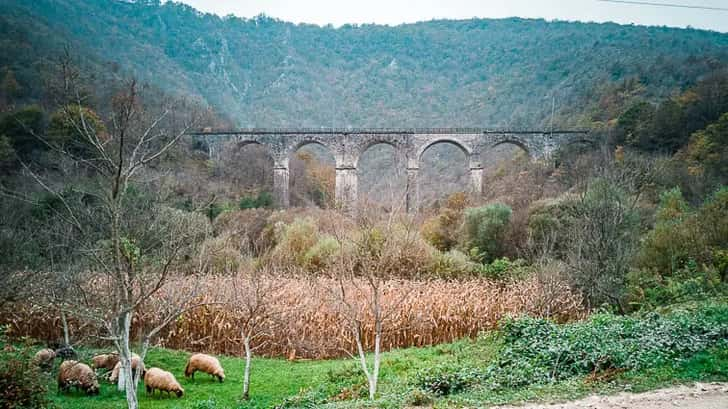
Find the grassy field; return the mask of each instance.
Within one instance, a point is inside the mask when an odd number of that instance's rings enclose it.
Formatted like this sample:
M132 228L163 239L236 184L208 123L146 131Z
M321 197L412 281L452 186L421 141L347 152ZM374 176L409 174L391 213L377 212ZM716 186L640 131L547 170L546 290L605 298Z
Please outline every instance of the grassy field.
M152 349L148 355L146 362L147 367L160 367L172 372L185 390L185 395L181 398L155 393L153 397L147 395L142 385L139 392L140 406L144 408L165 408L214 407L218 408L239 407L270 407L288 396L297 394L302 388L306 388L321 382L326 373L341 363L333 361L318 361L290 362L278 359L255 359L253 366L253 376L251 382L252 401L240 405L239 399L242 389L243 360L231 357L219 357L226 373L226 380L222 384L205 374L197 373L193 381L182 376L189 353L160 349ZM101 381L101 392L98 396L88 397L80 393L58 394L54 384L50 388L54 401L63 409L86 408L126 408L123 393L117 391L115 386L106 381ZM213 400L217 406L205 405Z
M282 403L286 397L302 396L301 405L306 406L309 396L347 400L358 397L365 397L365 380L356 361L352 360L293 361L262 358L254 359L251 380L251 400L246 402L239 399L242 389L243 360L235 357L219 357L227 378L222 384L203 374L198 373L194 380L184 378L183 371L189 353L156 348L150 351L146 359L147 367L155 366L172 371L185 390L185 396L181 398L161 396L157 393L151 398L140 388L139 394L141 408L268 408ZM475 363L488 361L492 355L494 344L464 340L454 343L424 348L412 348L388 352L383 355L381 378L382 402L395 401L408 389L409 380L419 370L448 361L467 360ZM89 397L79 393L57 394L55 383L51 381L49 389L53 401L64 409L125 408L124 395L116 390L115 385L102 381L101 393L97 396ZM93 351L83 351L83 356L91 356Z
M219 357L226 372L226 381L222 384L201 373L194 381L183 377L183 369L190 353L163 349L152 349L147 357L147 367L160 367L174 373L186 391L185 397L149 396L140 388L140 407L153 409L288 408L399 408L420 405L436 408L481 407L490 405L528 401L549 401L574 399L593 393L608 393L620 391L643 391L674 384L698 381L728 381L728 303L721 301L696 306L665 315L647 314L631 317L598 314L584 321L558 326L531 319L521 319L504 324L499 331L486 333L475 340L466 340L429 347L395 350L383 354L378 398L374 401L366 400L366 381L354 359L288 361L281 359L254 359L251 386L251 401L241 401L243 359L233 357ZM58 407L65 409L90 409L125 408L124 396L113 385L103 381L100 395L91 397L78 393L58 394L54 379L48 378L49 396ZM559 348L577 360L548 371L552 376L545 380L537 365L548 361ZM463 376L468 380L459 388L439 396L422 380L433 374L439 380L452 384ZM580 369L583 360L599 361L610 355L614 365L596 371ZM87 361L97 350L81 350L82 361ZM653 355L667 350L667 355Z
M492 356L494 345L486 345L482 339L478 342L464 341L435 347L394 351L384 355L380 398L373 402L364 400L365 384L356 364L350 360L312 361L291 362L277 359L255 359L251 389L253 398L247 402L240 402L243 360L223 356L220 361L226 369L227 380L221 384L204 375L197 374L195 381L183 378L182 373L188 353L158 349L151 351L148 361L150 365L172 369L187 393L183 398L154 396L150 397L140 390L140 408L198 409L243 408L269 408L282 403L286 397L299 396L290 400L288 407L320 407L314 402L316 398L338 397L342 400L324 405L331 408L399 408L415 403L415 387L411 385L416 372L426 367L454 361L487 362ZM435 397L425 403L436 408L468 407L531 401L554 401L574 399L593 393L611 393L625 390L639 392L679 383L698 381L728 381L728 349L713 349L696 355L690 359L674 365L666 365L643 371L621 373L613 377L595 380L588 378L573 379L548 385L537 385L516 389L492 390L478 387L446 397ZM50 389L53 401L64 409L126 408L124 398L112 385L105 383L99 396L89 397L74 392L66 395L57 394L53 385Z

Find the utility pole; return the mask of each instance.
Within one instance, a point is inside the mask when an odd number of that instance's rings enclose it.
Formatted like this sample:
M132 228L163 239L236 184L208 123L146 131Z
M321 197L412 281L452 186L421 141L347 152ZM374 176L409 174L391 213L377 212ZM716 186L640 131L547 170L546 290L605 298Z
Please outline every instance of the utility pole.
M550 126L550 135L552 138L553 134L554 114L555 110L555 94L552 94L552 108Z

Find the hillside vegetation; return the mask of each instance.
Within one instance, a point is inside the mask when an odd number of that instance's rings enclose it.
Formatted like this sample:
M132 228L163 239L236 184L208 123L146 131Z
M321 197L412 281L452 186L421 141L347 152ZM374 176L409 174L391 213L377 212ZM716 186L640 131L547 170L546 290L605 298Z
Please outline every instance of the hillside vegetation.
M27 98L39 98L37 69L67 44L104 78L124 70L169 91L199 96L236 126L428 127L436 126L544 127L550 120L552 95L557 101L557 126L585 126L572 115L579 105L590 103L601 86L631 78L639 80L648 99L656 100L695 83L698 78L728 62L728 35L700 30L510 19L442 20L395 26L347 25L339 28L287 23L263 16L247 19L203 14L183 4L154 1L76 0L3 0L0 21L0 73L11 70Z

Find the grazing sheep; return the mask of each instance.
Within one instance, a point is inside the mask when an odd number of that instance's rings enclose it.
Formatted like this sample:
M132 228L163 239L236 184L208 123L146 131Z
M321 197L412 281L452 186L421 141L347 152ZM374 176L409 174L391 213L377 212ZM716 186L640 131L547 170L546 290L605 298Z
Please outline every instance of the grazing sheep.
M55 350L55 354L56 356L66 360L73 359L77 359L78 356L76 352L73 347L69 346L64 346Z
M67 391L73 386L78 390L82 390L88 395L95 395L99 393L99 384L95 373L88 365L72 360L68 360L63 362L60 366L58 378L58 388L59 392L63 392Z
M45 348L38 351L35 355L33 361L39 367L47 369L51 368L56 357L56 352L49 348Z
M136 376L136 371L141 368L141 377L143 377L145 372L143 364L140 358L137 354L133 354L131 359L132 365L133 376ZM121 363L119 360L115 365L109 378L111 383L116 383L119 377L119 374L121 370Z
M105 369L108 371L113 371L114 368L119 361L119 355L116 353L111 353L109 354L103 354L97 355L92 358L92 367L95 369Z
M195 371L200 371L211 375L218 378L220 382L223 382L225 377L224 371L217 358L204 354L194 354L189 359L185 369L185 377L192 377L193 380Z
M154 389L159 389L160 393L165 392L169 395L170 392L175 393L177 397L182 397L184 393L184 390L178 382L172 373L163 370L159 368L149 368L144 376L144 381L146 388L147 394L154 394Z

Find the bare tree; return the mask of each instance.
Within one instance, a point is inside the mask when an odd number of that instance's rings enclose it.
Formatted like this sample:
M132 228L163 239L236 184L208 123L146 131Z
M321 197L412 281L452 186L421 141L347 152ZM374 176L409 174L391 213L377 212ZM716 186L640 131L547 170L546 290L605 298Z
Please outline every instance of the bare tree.
M283 294L281 280L261 269L252 269L240 272L226 280L223 290L225 294L221 300L230 306L244 346L245 360L242 395L243 399L248 400L250 396L250 376L252 360L254 351L266 345L271 334L271 330L276 324L276 319L285 312L280 307L278 300Z
M118 385L125 390L129 409L138 407L137 386L141 370L133 379L131 363L132 319L148 303L159 302L166 307L152 328L145 329L141 335L141 355L142 360L154 337L167 325L193 305L198 289L195 285L173 291L163 291L176 279L175 273L185 268L185 256L210 233L205 217L196 218L165 206L159 196L152 193L155 189L147 189L150 168L158 163L202 117L201 111L188 104L185 100L166 98L151 103L144 101L141 95L146 90L134 80L127 81L112 99L108 117L103 121L85 107L86 95L77 84L77 71L63 63L62 78L59 82L63 97L57 118L71 134L72 141L62 141L47 135L37 135L40 140L61 157L70 158L88 178L81 203L70 200L64 192L48 183L26 164L25 169L43 190L55 197L60 205L57 214L60 222L69 226L77 239L77 250L83 261L68 268L65 274L69 288L60 303L64 312L93 323L104 332L103 338L111 342L119 352L122 370ZM182 111L188 115L174 115ZM75 148L83 146L82 152Z
M381 363L382 338L386 330L386 324L402 302L410 295L407 291L395 300L387 300L385 309L385 289L389 281L404 274L415 277L420 274L417 259L422 256L418 251L419 235L412 217L403 215L401 211L396 211L389 214L384 221L373 220L366 217L359 217L358 230L354 235L336 235L341 250L337 261L330 269L328 274L334 284L328 280L322 283L322 287L337 306L342 317L352 336L361 368L367 380L370 400L375 398L377 390ZM373 327L374 337L372 362L368 362L366 355L367 323ZM368 214L360 209L360 215Z

